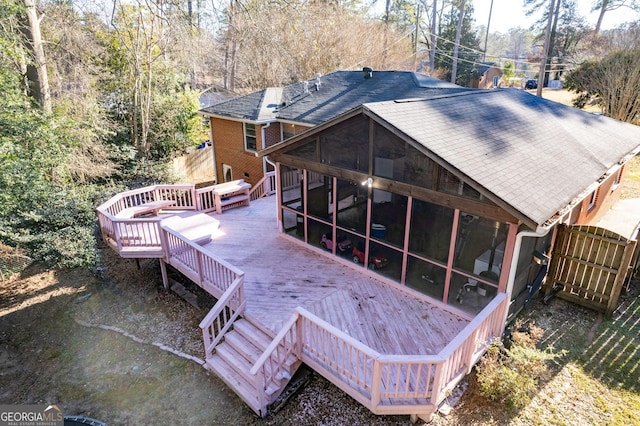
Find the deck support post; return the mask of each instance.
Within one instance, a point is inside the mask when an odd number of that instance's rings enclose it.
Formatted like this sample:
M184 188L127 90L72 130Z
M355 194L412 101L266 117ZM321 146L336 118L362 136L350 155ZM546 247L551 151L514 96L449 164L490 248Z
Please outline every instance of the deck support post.
M410 423L412 424L416 424L418 420L418 415L416 414L410 414Z
M160 264L161 272L163 283L165 290L169 290L169 285L167 273L166 264L163 259L159 259Z

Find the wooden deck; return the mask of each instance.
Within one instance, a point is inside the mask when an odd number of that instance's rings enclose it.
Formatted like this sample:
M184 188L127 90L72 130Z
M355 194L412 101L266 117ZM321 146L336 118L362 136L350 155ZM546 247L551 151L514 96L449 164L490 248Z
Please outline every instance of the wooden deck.
M472 368L484 351L486 341L502 333L508 304L505 293L498 294L472 321L451 308L378 277L375 273L291 237L278 233L276 197L260 198L257 194L273 193L272 176L250 193L250 206L233 208L216 215L215 186L198 189L185 185L158 185L118 194L97 208L103 238L124 257L159 257L165 287L167 283L166 264L172 265L219 300L200 323L206 358L205 367L215 372L261 417L267 414L267 408L283 390L300 362L304 362L376 414L407 414L427 420L447 394ZM124 209L158 202L170 199L174 204L151 218L118 218L117 214Z
M438 354L470 321L365 275L367 271L361 267L342 264L338 259L278 235L276 219L276 196L254 200L250 206L227 211L220 215L213 215L219 222L219 227L211 242L203 247L219 258L245 272L245 296L248 303L244 314L275 335L299 305L380 353L422 355Z

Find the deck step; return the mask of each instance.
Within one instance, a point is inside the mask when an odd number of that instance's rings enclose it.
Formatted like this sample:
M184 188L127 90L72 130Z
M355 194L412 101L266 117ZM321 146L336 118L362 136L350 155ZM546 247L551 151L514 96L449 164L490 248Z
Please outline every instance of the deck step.
M255 413L262 416L266 415L266 407L259 407L258 391L255 384L256 378L250 374L250 371L271 342L272 338L246 320L238 319L234 324L233 329L226 334L222 343L218 344L213 355L206 360L207 367L213 371L249 405ZM282 392L296 369L300 365L300 361L292 356L287 361L287 372L278 376L278 383L270 383L264 394L267 405L275 401Z
M253 366L253 364L242 356L232 347L228 343L224 342L216 346L216 355L223 359L227 365L234 369L237 374L243 377L248 381L250 381L250 371Z
M244 358L253 364L257 361L267 347L263 348L256 347L254 343L249 341L245 338L238 332L230 332L225 335L225 342L232 347Z
M250 322L244 319L240 319L234 322L234 330L236 331L246 339L263 351L264 351L271 342L273 338L269 336L259 329L251 324Z
M267 413L262 413L255 386L247 381L246 378L240 375L218 354L215 354L206 360L207 366L245 402L255 413L262 416Z

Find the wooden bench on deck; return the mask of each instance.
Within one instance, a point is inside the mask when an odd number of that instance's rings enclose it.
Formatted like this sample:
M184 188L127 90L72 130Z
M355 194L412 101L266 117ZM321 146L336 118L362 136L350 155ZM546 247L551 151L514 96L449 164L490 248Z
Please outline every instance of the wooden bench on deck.
M217 213L220 214L225 210L236 207L245 206L249 206L250 200L250 192L251 186L242 179L215 185L213 191L215 198L215 208Z
M126 218L130 219L148 214L152 214L157 217L159 211L164 208L172 206L176 204L176 202L172 200L160 200L126 208L117 213L115 217L122 218Z

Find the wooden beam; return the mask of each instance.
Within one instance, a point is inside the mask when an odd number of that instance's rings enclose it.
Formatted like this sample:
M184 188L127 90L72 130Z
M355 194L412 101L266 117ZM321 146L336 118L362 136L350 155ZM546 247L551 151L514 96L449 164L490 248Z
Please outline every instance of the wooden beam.
M454 209L459 209L467 213L473 214L503 222L519 224L520 220L500 207L471 199L423 188L402 182L374 176L373 188L410 196ZM370 176L364 173L336 167L278 153L270 155L276 161L302 169L307 169L323 174L337 177L342 180L346 180L360 183Z

